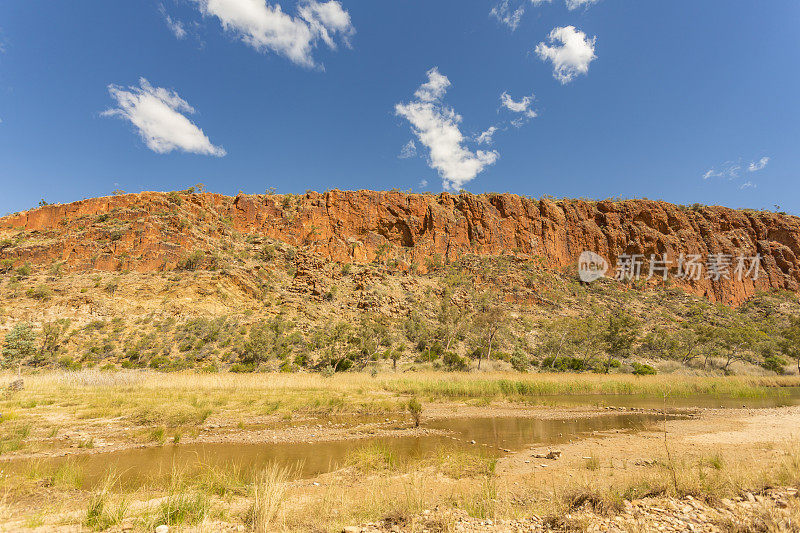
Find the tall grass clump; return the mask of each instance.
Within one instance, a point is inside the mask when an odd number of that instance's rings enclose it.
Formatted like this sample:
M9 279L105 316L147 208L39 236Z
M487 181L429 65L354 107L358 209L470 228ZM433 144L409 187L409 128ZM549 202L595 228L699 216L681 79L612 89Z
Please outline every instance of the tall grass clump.
M266 533L277 516L285 497L287 485L293 469L273 463L256 475L253 485L253 502L249 514L249 521L256 533Z
M115 504L112 504L111 498L112 490L118 479L115 475L109 474L103 482L101 488L93 493L90 497L87 507L86 517L83 524L90 529L100 531L106 530L111 527L120 525L124 519L127 512L128 506L127 502L124 498L120 500Z
M181 487L172 487L167 497L157 506L155 513L149 518L153 527L164 524L170 526L193 525L200 523L208 516L210 509L210 502L207 496L201 492L191 492Z
M232 463L220 466L206 465L202 464L198 477L200 487L206 492L221 497L226 497L232 495L245 495L248 482L244 470L236 463Z
M396 452L389 448L386 444L380 443L371 443L359 447L349 453L344 462L345 466L350 467L361 473L367 473L390 472L399 470L401 466L400 460Z

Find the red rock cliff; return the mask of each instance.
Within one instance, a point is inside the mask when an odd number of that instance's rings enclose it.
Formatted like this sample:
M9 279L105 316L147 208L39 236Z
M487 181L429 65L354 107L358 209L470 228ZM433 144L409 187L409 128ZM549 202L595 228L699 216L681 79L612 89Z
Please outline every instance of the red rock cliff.
M575 264L582 250L597 251L614 265L621 254L665 255L674 260L680 254L724 254L762 257L760 279L704 279L684 284L689 290L714 300L737 305L760 290L776 288L799 291L800 219L792 216L720 207L687 208L657 201L641 200L588 202L577 200L536 200L509 194L485 195L429 195L366 191L331 191L324 194L240 196L234 198L216 194L145 193L92 199L61 205L51 205L0 219L0 258L43 264L63 260L68 269L128 269L146 271L171 269L194 249L215 250L231 233L258 234L300 247L325 259L342 262L367 262L379 257L393 259L401 270L414 265L424 271L427 261L436 256L447 262L467 253L493 255L509 253L540 258L549 269Z

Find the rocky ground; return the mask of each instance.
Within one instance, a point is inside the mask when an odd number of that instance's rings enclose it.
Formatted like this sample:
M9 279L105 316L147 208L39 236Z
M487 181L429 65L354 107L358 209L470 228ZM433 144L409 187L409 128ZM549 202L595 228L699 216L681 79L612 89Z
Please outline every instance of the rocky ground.
M800 499L796 488L769 489L762 494L748 493L734 500L727 499L711 502L702 501L691 496L683 498L648 498L624 502L624 508L618 512L599 513L593 510L591 502L587 502L579 508L560 517L545 518L537 516L523 519L505 520L476 519L459 510L427 510L405 523L399 524L388 522L373 523L360 526L350 526L344 529L344 533L397 533L411 531L425 531L486 532L509 533L564 531L609 532L655 531L672 532L785 531L800 531Z

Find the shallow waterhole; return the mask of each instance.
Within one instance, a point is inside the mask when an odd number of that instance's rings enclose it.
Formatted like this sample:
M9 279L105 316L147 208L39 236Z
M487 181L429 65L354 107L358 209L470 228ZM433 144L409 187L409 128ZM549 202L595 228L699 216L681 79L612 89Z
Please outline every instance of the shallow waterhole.
M447 434L394 437L374 437L348 440L299 443L262 443L254 444L220 443L172 444L160 446L46 459L10 461L1 467L5 474L14 471L21 473L35 469L39 474L55 476L67 466L78 474L80 488L93 489L101 486L110 474L116 477L116 487L133 490L144 487L166 487L177 474L188 481L211 469L226 470L246 479L255 472L274 462L296 468L294 477L299 479L312 477L341 468L355 452L364 447L378 446L382 454L390 454L397 461L420 459L457 451L489 456L499 456L506 450L514 451L537 445L553 445L587 437L596 432L622 431L632 432L655 428L666 419L664 414L616 413L576 419L539 419L527 417L455 418L422 421L422 427L439 430ZM665 415L672 420L683 415Z

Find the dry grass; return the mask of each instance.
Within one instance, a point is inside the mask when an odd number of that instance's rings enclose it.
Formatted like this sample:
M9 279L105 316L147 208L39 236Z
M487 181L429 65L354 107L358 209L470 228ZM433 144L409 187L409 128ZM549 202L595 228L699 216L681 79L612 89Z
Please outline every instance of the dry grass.
M406 374L385 373L374 376L364 373L345 373L328 377L318 374L247 374L159 373L150 371L90 372L44 372L25 376L25 389L0 397L0 454L34 453L72 445L84 445L112 437L119 443L162 441L172 435L190 435L207 422L230 424L242 419L261 420L284 417L400 413L406 409L410 398L419 398L423 405L439 402L465 402L489 404L493 402L544 403L607 402L610 395L650 398L706 396L710 397L758 398L786 395L782 387L800 384L798 377L711 377L566 374L472 373L468 374L433 372ZM65 426L85 433L79 441L58 439L58 431ZM0 382L11 380L12 374L0 373Z
M182 527L211 519L249 524L257 530L336 531L347 525L387 519L413 529L416 514L435 507L460 509L477 518L511 518L535 515L562 515L579 506L589 506L602 513L614 512L627 500L650 495L689 495L712 500L773 486L800 485L800 449L789 445L775 453L753 448L758 461L739 450L671 445L671 463L659 439L653 450L654 465L636 468L619 461L610 448L588 448L594 460L576 459L559 476L497 474L494 457L446 447L420 458L400 459L388 448L371 445L358 448L346 462L346 470L321 476L317 487L306 481L288 481L294 477L287 467L275 464L254 477L234 466L206 468L190 478L176 472L166 485L145 487L127 495L111 488L88 493L80 488L83 476L77 463L66 463L56 472L33 467L30 472L0 477L0 490L10 514L28 518L31 524L54 522L32 511L47 503L81 512L80 522L95 528L119 523L124 518L146 529L163 522ZM772 387L796 384L796 378L710 378L521 374L444 374L386 375L344 374L327 378L314 374L209 374L101 373L48 373L26 376L26 390L6 396L0 403L4 418L0 430L27 449L55 442L53 428L87 424L81 428L132 426L147 437L161 428L197 426L210 418L248 419L261 414L328 413L403 411L411 394L424 401L533 401L547 394L634 394L658 396L669 390L672 394L725 394L751 398L770 393ZM453 524L441 524L444 531Z
M164 493L149 487L132 494L120 494L107 485L90 494L82 523L94 529L116 525L127 519L145 532L163 523L175 526L201 525L210 518L249 525L256 531L340 531L345 526L387 519L412 531L424 509L459 509L478 519L520 518L534 515L559 517L586 507L599 514L612 514L624 507L624 501L651 496L691 496L712 502L750 491L756 493L769 486L800 486L800 447L788 446L752 461L730 451L708 450L695 458L676 446L678 482L676 491L664 457L646 470L613 463L600 452L601 467L590 471L577 458L573 466L550 479L530 475L496 474L493 458L447 450L416 460L394 461L380 448L368 447L355 451L344 471L321 476L317 486L307 480L289 481L295 477L292 469L275 463L248 480L236 467L207 469L191 479L176 470ZM48 495L48 499L72 500L77 493L65 486ZM3 488L13 508L14 493L6 480ZM29 516L30 524L41 524L45 518L34 513ZM454 523L442 521L441 531L453 530ZM768 513L761 517L764 524L775 518Z
M292 469L273 463L259 473L256 478L253 485L253 503L249 514L250 522L256 533L266 533L272 527L286 496L287 482L292 476Z

